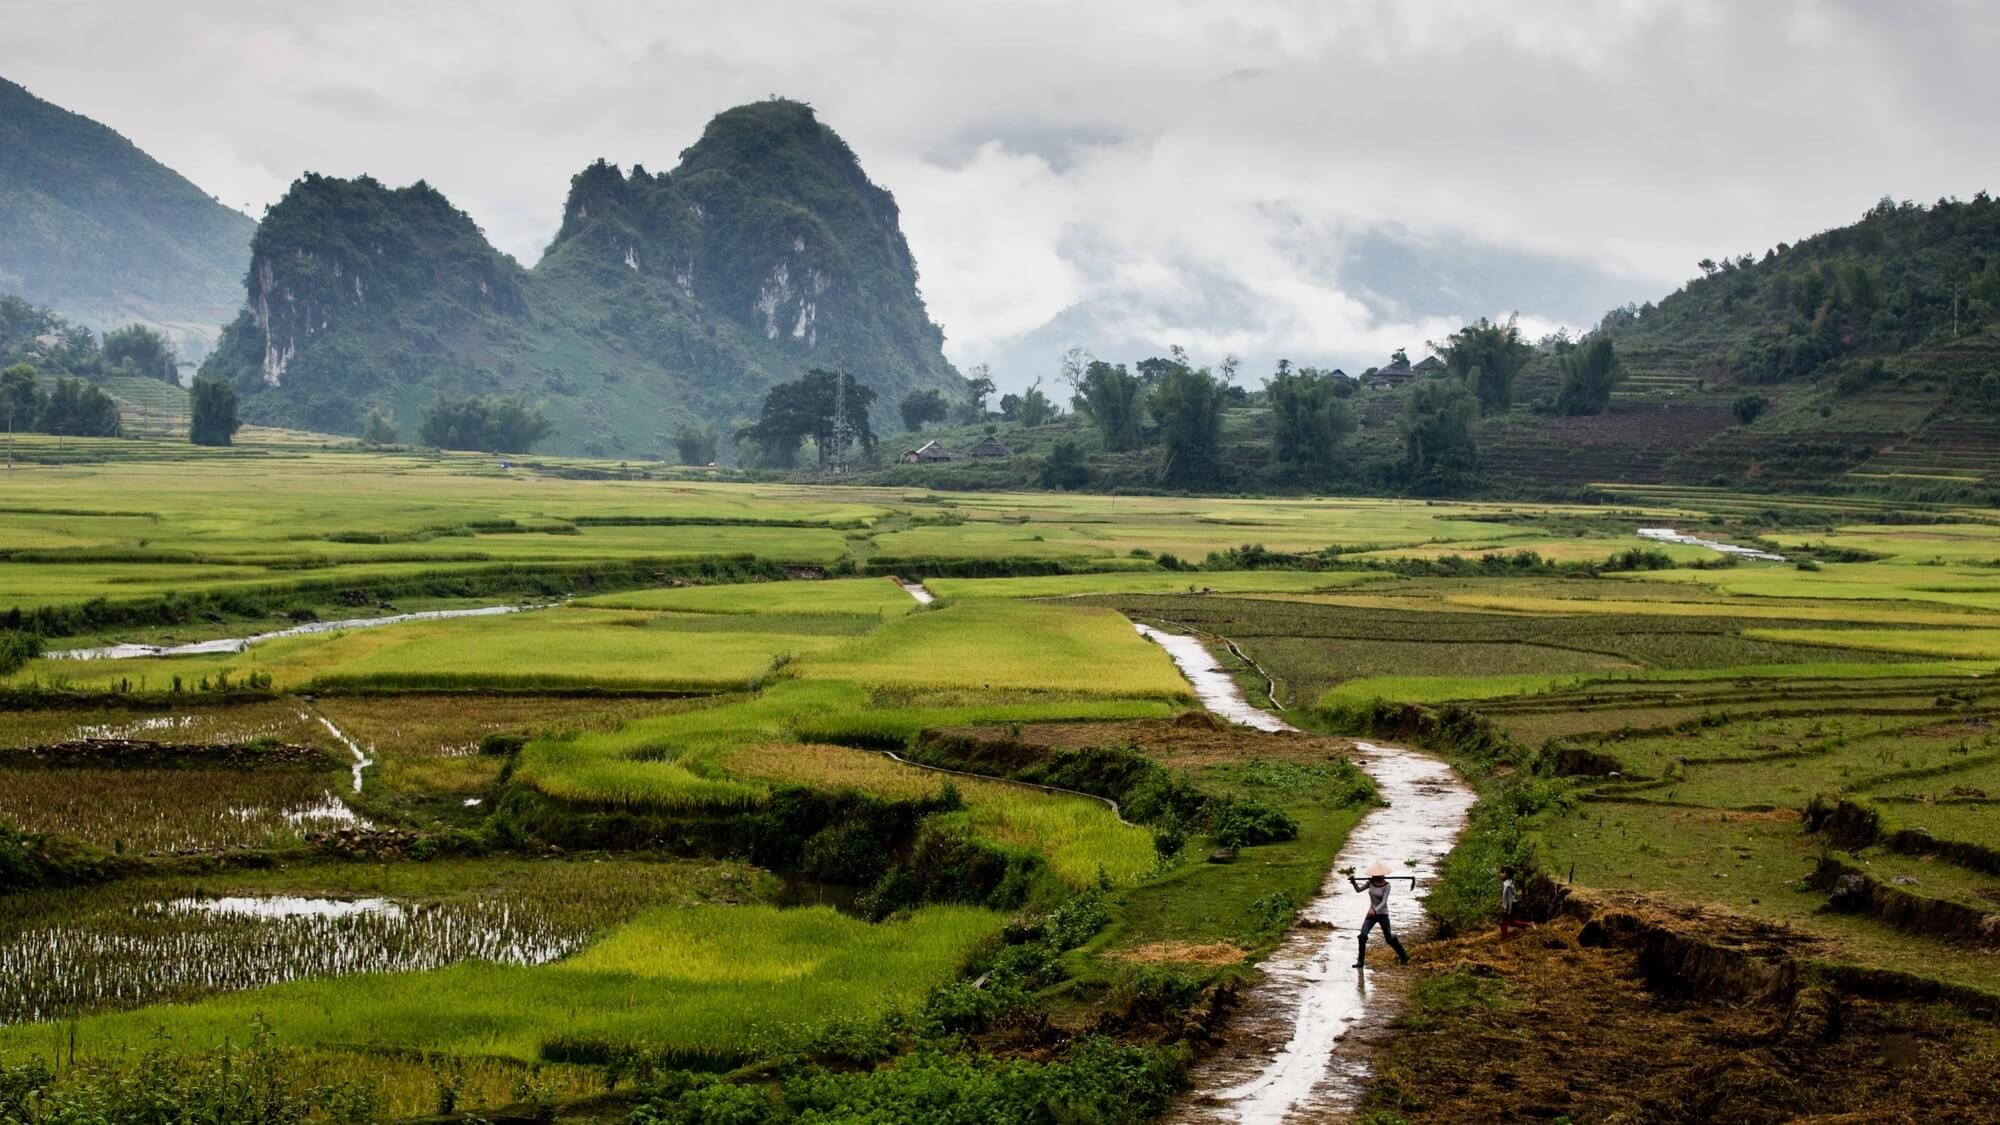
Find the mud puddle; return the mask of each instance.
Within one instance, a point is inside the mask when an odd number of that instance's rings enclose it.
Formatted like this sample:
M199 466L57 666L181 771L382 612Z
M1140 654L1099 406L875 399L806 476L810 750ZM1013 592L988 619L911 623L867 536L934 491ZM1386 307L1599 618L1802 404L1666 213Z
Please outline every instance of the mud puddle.
M925 605L934 604L935 596L919 582L907 582L898 578L893 580L907 593L919 603Z
M502 615L539 609L547 606L489 606L476 608L426 611L379 617L308 623L276 631L235 638L223 638L172 646L157 646L131 643L87 648L51 651L41 654L47 659L110 660L148 657L228 654L243 652L252 645L274 639L396 624L413 621Z
M1353 967L1366 898L1354 892L1342 871L1385 861L1397 875L1417 879L1415 895L1399 877L1390 902L1391 922L1404 942L1423 936L1425 925L1421 896L1462 829L1475 796L1448 766L1433 757L1400 747L1357 741L1357 763L1375 780L1385 805L1367 814L1346 840L1320 893L1300 914L1300 923L1260 966L1265 978L1248 991L1229 1028L1231 1044L1196 1065L1192 1092L1169 1118L1181 1122L1258 1122L1317 1121L1352 1113L1365 1087L1371 1043L1387 1036L1404 1003L1407 976L1392 966L1386 946L1375 938L1376 961L1367 968ZM1230 721L1272 732L1296 730L1277 715L1249 704L1234 681L1197 638L1137 625L1138 632L1167 649L1207 709Z

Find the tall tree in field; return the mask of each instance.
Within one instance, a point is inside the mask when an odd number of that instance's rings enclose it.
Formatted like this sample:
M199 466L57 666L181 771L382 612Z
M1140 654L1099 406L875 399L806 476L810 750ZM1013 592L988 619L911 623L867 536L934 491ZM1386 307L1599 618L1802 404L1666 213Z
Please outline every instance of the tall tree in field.
M674 432L673 441L680 463L693 466L703 466L713 463L716 459L718 436L713 428L685 423Z
M362 435L362 439L365 443L373 445L393 445L398 439L399 433L392 416L384 409L377 407L369 410L365 416Z
M30 429L38 422L43 409L44 397L32 366L23 363L13 365L0 372L0 419L4 419L8 437L7 464L10 473L12 465L12 439L15 432Z
M422 443L440 449L454 449L501 453L527 452L553 428L538 405L531 405L517 398L497 397L492 398L437 396L427 410L419 432Z
M1088 483L1090 472L1085 456L1073 440L1065 438L1055 442L1040 468L1040 481L1043 487L1051 489L1074 490Z
M1009 394L1002 397L1000 404L1002 416L1008 420L1031 428L1043 426L1054 420L1059 413L1058 409L1042 390L1038 381L1020 395Z
M1299 481L1320 482L1332 477L1340 442L1355 428L1356 418L1341 394L1335 377L1312 368L1294 369L1282 360L1276 373L1264 384L1272 413L1273 441L1272 460L1277 473Z
M1453 380L1430 379L1417 382L1399 421L1405 447L1404 472L1407 482L1419 492L1434 493L1447 491L1461 484L1477 466L1477 447L1472 428L1478 417L1477 402L1465 386Z
M59 379L53 391L44 402L39 429L60 436L116 437L121 433L121 420L115 401L102 389L78 379L66 378Z
M858 383L850 373L814 368L799 380L773 387L767 394L758 422L738 432L738 439L750 441L763 450L767 463L789 466L805 438L813 439L821 467L842 450L836 449L842 433L861 444L865 452L872 452L877 441L868 417L876 392Z
M1516 318L1510 317L1503 325L1482 318L1460 330L1441 343L1432 342L1431 347L1476 397L1481 414L1503 413L1512 406L1515 378L1533 356L1533 348L1521 337Z
M899 404L899 413L907 432L917 432L927 424L944 421L949 415L949 405L941 392L933 387L910 391Z
M1128 373L1124 366L1093 360L1086 367L1074 405L1078 413L1089 419L1102 435L1105 449L1114 452L1138 448L1144 441L1142 387L1139 379Z
M1094 358L1089 351L1081 347L1071 347L1064 352L1059 360L1058 379L1069 387L1073 401L1080 392L1083 379L1089 365Z
M164 334L144 325L135 324L105 334L102 344L102 354L106 365L113 369L128 367L133 373L177 385L179 380L176 351L172 343Z
M1612 393L1625 374L1609 335L1598 333L1563 352L1558 361L1562 374L1562 382L1555 401L1559 413L1572 416L1601 414L1608 408Z
M240 426L237 391L229 381L218 378L197 378L190 389L191 410L190 441L194 444L208 446L229 446Z
M971 423L983 421L987 413L987 400L995 393L996 385L991 377L990 366L982 363L966 369L968 401L965 421Z
M1147 401L1156 424L1164 454L1162 473L1164 482L1174 487L1193 488L1213 486L1222 480L1220 449L1226 388L1205 369L1195 370L1177 362L1165 371Z

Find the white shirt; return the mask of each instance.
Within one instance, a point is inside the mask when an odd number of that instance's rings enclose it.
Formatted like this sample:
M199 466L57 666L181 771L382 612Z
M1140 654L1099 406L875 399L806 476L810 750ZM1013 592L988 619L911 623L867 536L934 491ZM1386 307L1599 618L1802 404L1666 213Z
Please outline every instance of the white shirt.
M1385 881L1379 884L1371 882L1365 885L1369 900L1368 915L1386 915L1388 911L1388 899L1391 885Z

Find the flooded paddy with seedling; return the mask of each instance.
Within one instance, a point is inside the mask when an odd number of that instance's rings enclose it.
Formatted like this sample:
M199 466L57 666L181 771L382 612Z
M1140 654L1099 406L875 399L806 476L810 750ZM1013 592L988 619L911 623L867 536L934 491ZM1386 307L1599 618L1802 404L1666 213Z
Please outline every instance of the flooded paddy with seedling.
M366 823L343 799L350 779L348 773L287 770L224 770L197 768L0 768L0 816L28 831L64 833L113 852L186 854L296 844L308 835Z
M596 934L653 906L683 900L683 875L657 863L586 862L530 865L447 862L413 882L363 872L333 871L320 878L311 865L236 878L127 883L101 889L39 892L0 898L0 1024L21 1024L239 991L296 979L435 969L468 960L523 966L544 964L577 952ZM725 884L718 884L717 901L730 900ZM359 893L361 889L397 888L397 893ZM742 894L752 893L747 875L741 878Z

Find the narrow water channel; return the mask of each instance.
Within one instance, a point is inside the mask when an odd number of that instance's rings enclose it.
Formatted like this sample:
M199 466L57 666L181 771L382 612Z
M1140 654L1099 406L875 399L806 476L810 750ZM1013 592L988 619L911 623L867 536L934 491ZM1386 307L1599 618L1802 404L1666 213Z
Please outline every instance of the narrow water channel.
M45 652L43 656L50 659L92 660L110 660L149 657L229 654L242 652L252 645L274 639L396 624L413 621L502 615L538 609L545 606L489 606L463 609L425 611L379 617L307 623L276 631L235 638L222 638L171 646L124 644Z
M1259 965L1264 978L1246 993L1229 1026L1229 1044L1196 1065L1192 1091L1169 1119L1182 1122L1284 1123L1336 1119L1353 1113L1367 1084L1370 1044L1387 1036L1406 999L1408 971L1397 968L1380 942L1367 968L1353 967L1366 898L1354 892L1342 871L1385 861L1396 874L1416 877L1415 894L1398 878L1390 909L1393 926L1407 944L1426 930L1421 897L1463 827L1475 795L1446 764L1428 755L1397 746L1355 742L1356 763L1374 778L1384 804L1366 815L1346 840L1322 889L1278 948ZM1192 684L1198 699L1217 716L1270 733L1297 730L1277 715L1252 705L1199 639L1137 625L1140 634L1162 645Z
M1639 528L1636 533L1638 537L1654 541L1683 545L1697 546L1729 555L1761 561L1782 562L1787 561L1785 556L1760 549L1701 537L1669 528Z

